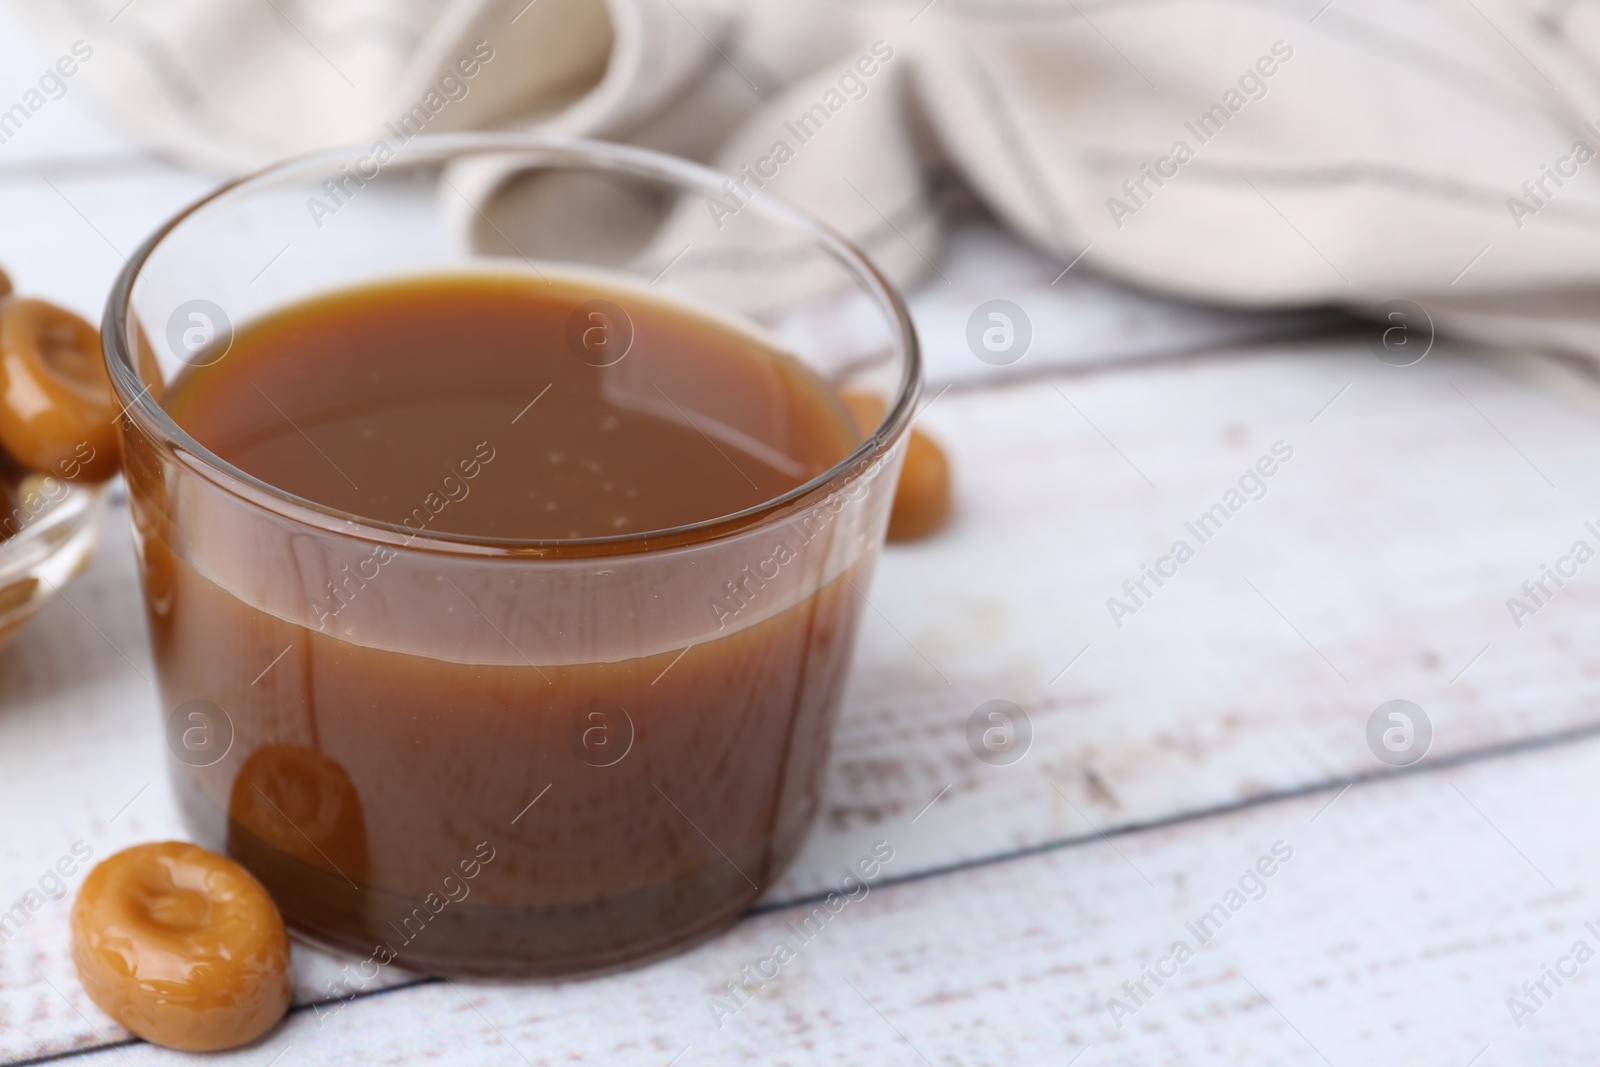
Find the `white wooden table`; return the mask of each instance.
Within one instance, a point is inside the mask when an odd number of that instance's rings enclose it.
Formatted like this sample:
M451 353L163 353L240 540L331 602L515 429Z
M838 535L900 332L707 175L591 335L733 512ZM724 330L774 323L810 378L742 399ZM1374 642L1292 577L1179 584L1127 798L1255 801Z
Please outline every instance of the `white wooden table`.
M941 537L888 550L878 571L827 779L825 810L795 867L732 932L681 956L615 977L558 984L454 983L392 973L347 1003L326 993L342 962L297 945L298 1006L264 1041L223 1058L236 1063L765 1064L1540 1064L1594 1061L1600 987L1572 950L1600 950L1600 856L1591 822L1600 794L1600 562L1584 567L1518 627L1506 604L1600 520L1600 392L1547 360L1440 345L1416 367L1382 365L1358 338L1261 339L1295 323L1209 313L1134 296L1026 253L989 228L965 226L946 249L945 274L915 298L937 398L923 422L949 446L958 473L959 515ZM125 520L117 507L95 562L0 660L0 911L22 896L78 841L101 858L131 843L182 835L164 775L160 722ZM95 317L121 259L159 219L215 183L135 148L69 94L0 148L0 259L26 289ZM0 952L0 1063L143 1064L187 1059L131 1040L78 991L67 950L68 898L49 901ZM877 840L895 848L884 876L735 1014L717 1019L708 1005ZM1177 539L1278 441L1293 452L1251 500L1118 627L1105 603ZM984 375L962 339L970 310L996 296L1027 308L1036 330L1033 350L1005 376ZM1428 756L1406 769L1381 763L1367 744L1368 716L1395 697L1419 704L1434 730ZM1031 747L1012 765L982 763L967 744L968 715L992 698L1015 701L1031 723ZM0 14L0 102L16 98L43 65Z

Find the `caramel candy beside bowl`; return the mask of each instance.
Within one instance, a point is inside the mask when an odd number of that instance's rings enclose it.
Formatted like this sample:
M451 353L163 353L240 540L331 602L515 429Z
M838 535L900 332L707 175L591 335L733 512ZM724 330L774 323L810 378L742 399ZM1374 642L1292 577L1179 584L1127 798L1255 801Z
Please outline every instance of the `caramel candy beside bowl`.
M119 458L115 422L119 413L102 356L98 330L73 313L38 299L0 296L0 445L21 466L74 481L101 482L118 472Z
M0 453L0 647L17 635L59 585L74 577L86 566L95 541L103 505L96 485L117 473L119 458L111 385L100 352L99 331L77 316L44 302L13 297L10 278L0 270Z
M951 480L949 463L941 447L928 436L913 427L906 440L906 453L896 490L887 535L889 541L915 540L937 532L948 520L952 506ZM883 400L874 394L846 393L841 398L861 434L869 434L882 422L887 410Z
M103 860L86 878L72 911L72 953L79 979L88 996L118 1023L147 1041L185 1051L213 1051L249 1043L275 1025L291 1004L290 949L281 915L265 889L242 866L227 858L182 841L137 845Z

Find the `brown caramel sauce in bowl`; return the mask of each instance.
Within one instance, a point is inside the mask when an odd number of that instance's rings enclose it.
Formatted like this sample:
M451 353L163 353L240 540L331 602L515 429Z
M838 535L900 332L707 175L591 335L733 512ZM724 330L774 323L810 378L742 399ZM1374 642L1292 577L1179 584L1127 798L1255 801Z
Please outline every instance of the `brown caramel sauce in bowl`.
M515 274L413 278L324 296L241 328L224 358L184 372L161 397L173 421L225 463L310 505L387 525L384 538L302 533L210 486L186 487L136 434L128 437L128 473L164 706L213 706L230 734L224 756L175 764L180 801L201 839L238 857L273 894L291 925L314 940L385 963L450 973L554 975L603 970L665 952L731 922L794 856L816 810L821 771L848 661L872 556L887 519L893 465L856 473L853 486L825 488L761 527L741 516L820 477L857 449L863 439L833 391L769 341L705 313L640 293ZM601 328L601 359L583 346L589 328ZM595 301L626 312L591 316Z

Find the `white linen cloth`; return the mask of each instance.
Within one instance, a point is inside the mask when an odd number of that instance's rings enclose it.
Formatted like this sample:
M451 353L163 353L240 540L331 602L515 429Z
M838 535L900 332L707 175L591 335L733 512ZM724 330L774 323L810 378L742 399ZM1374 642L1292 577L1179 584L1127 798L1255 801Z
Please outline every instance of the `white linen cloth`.
M938 261L939 223L930 192L941 174L956 172L1004 223L1065 265L1078 260L1110 275L1185 297L1249 306L1332 304L1363 310L1396 297L1417 300L1443 328L1501 343L1600 353L1600 6L1568 0L792 0L15 0L47 47L92 46L74 76L131 128L171 154L233 171L288 154L376 137L409 114L431 132L475 128L534 130L626 140L707 161L736 176L751 167L770 191L815 212L852 236L894 277L908 282Z

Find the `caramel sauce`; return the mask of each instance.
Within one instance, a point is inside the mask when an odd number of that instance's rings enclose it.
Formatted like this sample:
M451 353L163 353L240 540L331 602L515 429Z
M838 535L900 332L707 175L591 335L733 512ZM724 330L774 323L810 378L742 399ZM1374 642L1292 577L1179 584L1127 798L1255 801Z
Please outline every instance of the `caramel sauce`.
M356 567L348 580L305 591L317 606L304 620L267 610L217 583L162 517L136 514L153 639L167 709L203 700L223 710L233 735L228 756L209 766L176 765L180 799L200 837L236 856L268 887L290 923L319 940L375 960L452 973L562 974L602 969L661 952L730 921L766 887L796 851L816 808L818 781L851 647L865 567L857 563L780 612L712 618L704 601L680 605L705 617L703 641L659 650L648 619L599 627L588 658L498 640L506 635L466 598L410 601L407 582ZM342 293L293 307L240 330L226 356L177 379L162 401L179 425L228 463L301 499L417 532L487 541L635 536L734 515L801 485L845 458L861 439L836 397L797 361L745 330L660 298L572 281L506 276L421 278ZM380 601L404 647L352 621ZM452 636L464 627L495 656L474 660ZM621 547L636 553L674 540L642 537ZM238 544L230 568L249 571L249 545ZM135 497L156 496L130 462ZM295 574L259 574L277 590ZM598 298L627 317L588 311Z
M626 322L603 310L577 315L583 331L569 338L574 313L589 303L594 289L516 277L470 277L397 283L329 297L275 316L240 333L223 359L180 378L164 403L175 420L220 457L279 489L354 515L478 538L569 539L645 533L729 515L771 499L826 471L857 443L841 407L799 362L708 318L627 296ZM495 464L491 478L459 486L486 461ZM585 331L598 359L617 358L605 368L586 363ZM429 495L450 501L433 515ZM603 347L629 342L620 358Z

